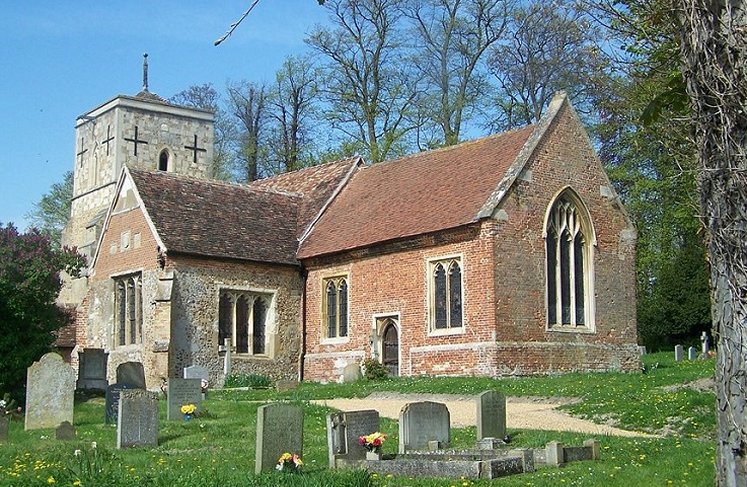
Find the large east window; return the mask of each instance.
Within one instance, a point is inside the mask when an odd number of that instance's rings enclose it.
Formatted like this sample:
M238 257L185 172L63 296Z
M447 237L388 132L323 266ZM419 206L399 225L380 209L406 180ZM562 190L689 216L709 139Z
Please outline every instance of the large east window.
M429 261L429 318L431 331L448 330L462 330L463 324L463 301L462 260L460 256Z
M591 329L593 325L592 298L593 294L592 259L593 230L588 214L577 196L570 190L565 190L554 202L548 215L546 231L547 312L548 327L585 327Z
M115 346L124 346L134 344L142 343L142 327L143 323L142 308L141 273L130 275L114 277L115 300L115 327L114 340Z
M347 276L341 276L323 280L324 297L323 302L323 318L325 325L326 333L325 338L343 338L348 336L348 280Z
M271 294L234 290L221 290L219 301L219 345L224 345L227 338L236 353L258 355L269 355L268 339L272 311L271 307L273 300Z

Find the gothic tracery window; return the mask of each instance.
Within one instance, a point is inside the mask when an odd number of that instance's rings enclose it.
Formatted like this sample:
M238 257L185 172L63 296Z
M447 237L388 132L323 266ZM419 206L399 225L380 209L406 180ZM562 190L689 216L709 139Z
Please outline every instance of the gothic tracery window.
M142 307L141 274L135 274L131 275L114 277L115 291L115 346L122 346L142 343L142 324L143 326Z
M326 338L348 337L348 285L347 278L343 276L324 280L324 301L323 308L324 320L326 324Z
M447 259L431 261L430 266L431 270L430 303L431 329L437 330L460 329L463 324L462 279L461 258L455 257Z
M568 189L556 199L548 215L546 234L547 309L548 326L564 326L591 327L590 308L593 292L591 288L593 281L591 274L593 230L587 215L579 200Z

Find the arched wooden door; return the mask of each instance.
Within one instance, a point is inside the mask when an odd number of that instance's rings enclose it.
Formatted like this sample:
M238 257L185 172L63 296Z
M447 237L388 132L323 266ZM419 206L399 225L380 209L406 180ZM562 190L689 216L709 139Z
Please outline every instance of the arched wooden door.
M382 331L382 364L388 369L391 376L399 376L399 341L398 332L394 322L392 319L387 319Z

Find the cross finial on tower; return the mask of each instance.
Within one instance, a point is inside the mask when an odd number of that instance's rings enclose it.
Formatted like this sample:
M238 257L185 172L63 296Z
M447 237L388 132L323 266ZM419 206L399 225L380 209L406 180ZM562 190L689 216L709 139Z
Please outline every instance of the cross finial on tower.
M144 52L143 58L144 56L143 67L143 91L148 92L148 60L147 62L148 54Z

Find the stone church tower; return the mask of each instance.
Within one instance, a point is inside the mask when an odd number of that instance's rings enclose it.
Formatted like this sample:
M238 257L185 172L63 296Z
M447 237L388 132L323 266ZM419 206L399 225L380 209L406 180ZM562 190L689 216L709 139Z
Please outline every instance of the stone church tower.
M90 259L95 253L95 249L104 219L115 193L117 181L123 167L168 171L200 178L212 178L214 133L214 114L207 110L171 104L148 90L147 55L145 53L143 68L143 90L135 96L120 95L78 117L76 121L76 144L74 168L74 185L70 219L63 233L62 240L64 245L77 247L79 252ZM69 304L79 304L85 293L85 283L78 283L66 286L58 301Z

